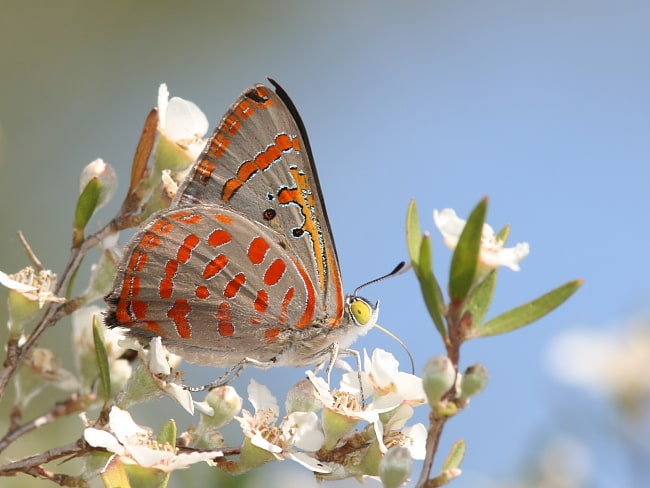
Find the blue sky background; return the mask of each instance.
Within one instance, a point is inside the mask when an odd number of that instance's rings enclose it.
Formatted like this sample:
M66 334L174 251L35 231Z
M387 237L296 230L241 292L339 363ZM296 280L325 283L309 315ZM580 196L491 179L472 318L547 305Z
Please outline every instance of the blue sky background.
M432 208L454 207L463 216L486 194L490 197L489 221L496 228L512 223L511 242L528 241L532 248L519 273L502 270L492 315L521 304L572 278L585 278L585 286L568 304L533 326L510 335L466 344L462 364L485 363L492 377L488 390L450 424L443 438L442 453L460 436L469 443L464 475L453 487L490 486L488 480L512 480L521 474L550 433L571 431L573 414L598 417L605 407L599 399L555 384L543 363L549 340L570 327L613 328L648 312L648 285L650 110L650 2L622 0L522 1L299 2L275 2L113 2L109 5L82 1L5 3L0 18L0 202L2 217L0 269L13 273L27 264L14 231L22 229L47 267L61 271L66 261L80 170L98 156L115 166L125 189L129 165L146 113L155 104L158 84L166 81L172 94L194 101L205 111L213 127L239 92L268 75L278 80L295 101L309 133L348 291L381 274L406 257L404 222L408 200L417 199L423 226L434 234L436 273L444 284L451 255L432 225ZM382 301L381 322L408 343L420 369L429 357L443 349L423 305L415 278L410 273L366 289L363 294ZM592 486L620 486L629 480L625 460L594 443ZM399 346L378 332L371 332L357 346L393 350L406 363ZM301 371L271 371L252 375L271 385ZM49 333L44 340L67 344L69 330L64 326ZM214 377L214 371L199 370L194 384ZM117 202L102 214L104 221L117 209ZM182 412L170 410L182 424Z

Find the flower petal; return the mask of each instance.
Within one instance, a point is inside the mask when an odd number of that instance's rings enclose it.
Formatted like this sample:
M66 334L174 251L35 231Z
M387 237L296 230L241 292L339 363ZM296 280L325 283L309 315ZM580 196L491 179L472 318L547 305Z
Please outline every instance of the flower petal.
M251 378L251 380L247 390L248 394L248 399L253 406L256 412L262 410L272 410L275 412L279 412L279 407L276 399L268 388Z
M331 473L332 470L327 466L311 456L309 454L301 452L290 452L286 454L287 458L292 460L302 465L312 471L318 473Z
M84 438L87 443L94 447L100 447L117 454L120 455L124 454L125 450L123 446L118 441L114 435L106 431L89 427L84 430Z

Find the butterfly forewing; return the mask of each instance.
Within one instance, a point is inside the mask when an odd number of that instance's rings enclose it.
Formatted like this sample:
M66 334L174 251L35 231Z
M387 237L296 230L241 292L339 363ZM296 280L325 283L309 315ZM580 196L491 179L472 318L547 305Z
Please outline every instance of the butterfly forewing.
M231 208L249 219L276 231L287 252L300 259L318 291L317 304L331 325L337 326L343 315L343 294L336 254L314 164L309 149L309 142L300 117L285 93L281 91L284 99L264 85L257 85L242 94L227 111L186 180L181 186L175 202L178 207L209 202Z

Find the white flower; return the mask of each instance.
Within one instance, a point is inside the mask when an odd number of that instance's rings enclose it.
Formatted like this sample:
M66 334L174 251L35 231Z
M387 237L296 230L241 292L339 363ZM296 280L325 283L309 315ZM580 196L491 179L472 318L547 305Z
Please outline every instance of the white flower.
M234 417L241 425L244 435L250 439L252 444L273 454L275 458L281 460L285 457L301 464L314 472L327 473L331 470L307 453L317 451L322 445L325 437L320 429L317 415L313 412L294 412L285 417L279 427L275 425L279 417L279 409L276 398L272 395L269 389L252 379L248 387L249 400L255 410L254 414L242 409L242 417ZM294 447L301 450L307 452L295 451Z
M0 284L20 294L30 301L38 301L40 309L47 302L52 302L61 303L65 302L65 298L55 296L52 290L55 288L57 275L49 270L42 270L37 273L32 267L27 267L15 274L8 275L0 270Z
M527 242L519 243L515 247L504 248L504 242L496 238L493 228L487 224L483 225L482 238L479 262L487 268L492 269L502 266L508 267L514 271L520 271L519 262L525 258L530 252L530 246ZM448 208L441 211L434 210L434 220L436 225L439 229L448 247L455 249L463 229L465 225L466 221L458 217L454 210Z
M169 92L165 83L159 86L158 100L159 122L159 131L169 139L187 150L191 154L192 159L196 159L201 151L205 143L203 137L210 127L207 118L198 106L192 102L178 97L169 98Z
M390 394L380 397L373 402L362 407L360 397L352 393L341 390L331 393L327 382L322 378L317 376L311 371L307 371L306 374L316 389L317 395L322 403L324 408L350 420L364 420L373 426L379 445L381 451L385 453L387 449L383 441L384 428L380 418L380 414L393 410L399 406L402 402L402 398L398 395L394 394Z
M89 427L84 430L84 438L92 447L101 447L119 456L121 461L127 464L137 464L144 467L152 468L167 472L188 467L191 464L202 461L209 462L213 459L223 455L221 451L209 451L185 453L181 453L167 445L160 444L153 438L150 430L141 427L134 422L130 414L126 411L113 406L109 415L109 431Z
M566 331L554 339L548 351L548 364L553 373L562 381L588 389L600 394L629 399L631 395L641 399L650 392L650 376L644 373L650 369L650 332L646 326L629 327L625 329L616 331L589 329L578 329Z
M421 423L414 424L416 425L404 427L401 432L405 435L408 440L404 445L409 451L413 459L420 460L424 459L426 454L426 450L427 428Z
M341 383L341 389L360 395L362 391L366 395L382 396L389 394L396 394L405 402L411 405L423 404L426 400L421 378L411 374L399 371L399 363L391 353L381 349L375 349L371 360L364 349L364 371L360 372L355 371L344 374ZM359 385L359 377L361 377L362 385Z

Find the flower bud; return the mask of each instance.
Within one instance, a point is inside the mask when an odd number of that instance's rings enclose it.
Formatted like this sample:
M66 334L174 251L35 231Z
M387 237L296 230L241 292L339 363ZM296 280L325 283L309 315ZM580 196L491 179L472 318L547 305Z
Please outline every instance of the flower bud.
M403 447L395 447L388 451L381 462L379 472L384 488L396 488L404 484L410 475L413 462L409 450Z
M211 390L206 397L205 401L212 410L214 414L210 415L202 414L201 417L199 429L203 428L210 429L217 429L229 423L242 408L243 400L232 386L227 385L215 388Z
M311 382L307 379L303 379L295 384L288 392L285 403L285 408L288 415L294 412L318 412L322 407L322 403L318 397L315 389Z
M100 191L98 200L95 209L96 210L105 205L111 199L115 192L117 187L117 176L115 170L108 164L106 164L101 158L95 160L87 165L83 170L80 176L80 191L81 193L93 178L97 178L100 186Z
M450 360L447 356L434 356L425 365L422 378L424 388L429 404L433 407L439 402L442 397L454 384L456 376L455 370Z
M479 363L478 363L467 368L462 378L460 389L460 399L467 399L480 393L484 390L488 383L489 379L489 375L486 367Z

